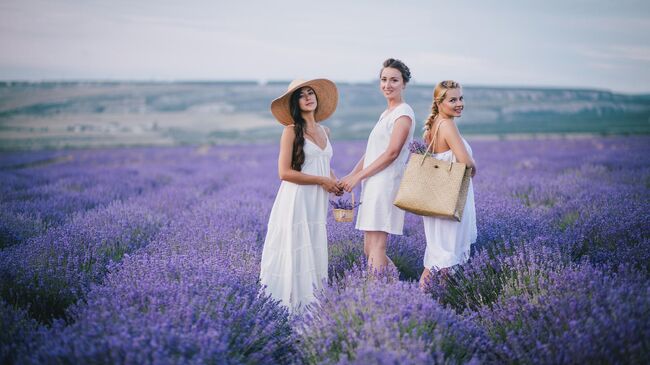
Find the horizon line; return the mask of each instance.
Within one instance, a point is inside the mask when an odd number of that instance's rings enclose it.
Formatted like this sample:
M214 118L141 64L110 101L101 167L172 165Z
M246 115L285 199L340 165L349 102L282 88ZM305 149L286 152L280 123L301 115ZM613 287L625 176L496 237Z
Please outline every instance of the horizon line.
M86 83L90 84L97 83L109 84L112 83L155 84L213 84L229 84L286 85L292 81L288 79L195 79L190 78L186 79L146 79L76 78L45 78L36 80L24 79L0 79L0 85L5 86L15 84L81 84ZM629 92L615 91L608 89L595 87L575 86L551 86L529 85L507 85L474 84L468 83L464 87L475 89L508 89L531 90L562 90L603 92L616 94L635 95L639 96L650 95L650 90L645 92ZM362 81L339 81L333 80L335 83L345 85L370 85L376 82L374 80ZM419 87L433 87L437 84L429 82L419 82L412 80L410 84Z

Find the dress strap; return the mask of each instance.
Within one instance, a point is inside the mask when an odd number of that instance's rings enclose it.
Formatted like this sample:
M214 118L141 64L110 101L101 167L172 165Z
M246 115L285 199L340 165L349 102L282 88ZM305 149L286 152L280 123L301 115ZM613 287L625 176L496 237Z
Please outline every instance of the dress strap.
M326 141L329 142L329 137L327 131L326 132L325 127L319 124L319 127L323 130L323 134L324 133L326 137Z

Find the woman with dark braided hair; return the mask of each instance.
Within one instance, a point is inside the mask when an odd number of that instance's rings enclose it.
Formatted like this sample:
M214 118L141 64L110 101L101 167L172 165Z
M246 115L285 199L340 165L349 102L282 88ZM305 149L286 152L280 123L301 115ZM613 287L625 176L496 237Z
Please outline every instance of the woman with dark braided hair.
M423 289L431 276L431 270L440 270L442 274L446 275L452 266L464 263L469 257L471 243L475 242L477 238L476 215L474 201L473 183L470 182L462 219L460 222L434 217L423 216L424 229L427 244L424 257L424 270L420 279L420 284ZM423 138L427 146L435 139L431 152L433 157L440 160L465 163L472 171L472 179L476 172L476 164L472 156L472 149L465 139L461 135L456 125L455 118L460 117L464 108L464 98L460 84L454 81L449 80L438 83L434 90L431 112L425 123Z
M287 307L291 313L298 311L314 300L313 288L321 286L328 273L328 258L326 224L329 193L343 194L329 165L333 153L327 129L319 124L334 113L339 98L335 83L325 79L316 79L311 81L294 80L283 95L272 102L271 110L276 119L285 126L281 138L278 165L279 176L282 181L271 212L261 260L260 280L267 293Z

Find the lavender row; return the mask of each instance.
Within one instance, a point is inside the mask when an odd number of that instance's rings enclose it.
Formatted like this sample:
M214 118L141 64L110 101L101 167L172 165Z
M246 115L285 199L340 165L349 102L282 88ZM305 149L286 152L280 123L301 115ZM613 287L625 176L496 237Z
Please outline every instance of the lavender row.
M0 171L4 181L0 197L0 248L24 242L30 238L44 233L47 229L61 225L70 219L75 213L85 211L160 188L170 183L173 177L169 172L171 166L161 163L169 160L149 150L138 150L128 151L126 159L124 151L99 151L72 151L62 156L43 158L29 164L13 165Z
M258 282L262 237L258 234L265 229L268 212L266 208L273 199L267 193L254 193L265 189L263 180L246 179L209 197L193 208L184 211L146 248L126 258L106 279L103 285L94 287L89 294L87 301L70 311L75 323L69 326L54 326L52 334L28 360L37 363L59 362L165 364L204 363L288 363L296 361L298 356L287 310L261 294ZM241 199L242 194L248 198L243 205Z
M46 321L62 316L69 305L84 297L92 283L101 282L111 262L119 262L124 254L134 251L150 243L161 228L173 220L174 216L196 203L204 196L212 194L237 176L236 165L219 169L212 168L213 160L202 155L194 156L195 164L188 168L181 159L169 165L167 173L173 177L168 187L150 189L145 193L123 201L117 200L105 206L73 214L68 223L48 229L44 234L0 252L0 274L3 278L0 292L6 300L16 305L29 308L30 313L38 319Z
M166 212L156 209L165 195L157 193L154 200L152 195L137 198L124 202L118 201L98 209L76 215L69 223L50 229L44 234L26 242L7 249L0 253L0 274L3 278L1 288L2 297L12 303L29 308L31 314L41 320L49 320L53 317L61 317L68 306L81 298L88 290L91 283L99 282L106 273L107 265L112 261L119 261L124 255L148 244L160 229L170 218ZM179 200L180 196L168 194L166 205L171 206L183 202Z
M0 197L5 216L10 222L14 216L17 221L31 219L45 229L62 223L74 213L112 202L143 194L174 183L180 178L184 179L199 174L216 173L209 165L214 157L219 161L226 157L217 152L210 154L208 150L198 150L187 148L166 149L145 148L137 149L81 150L68 152L65 159L57 160L46 164L16 169L6 169L0 170L3 180ZM7 236L11 236L11 228L15 227L20 228L20 222L16 222L13 227L9 227ZM192 161L193 165L188 165L187 160Z
M492 256L486 250L474 256L470 262L460 267L448 278L434 277L428 289L433 299L449 306L481 327L492 344L488 354L499 363L643 363L647 360L650 343L650 324L648 320L650 284L645 275L628 266L618 268L619 272L612 274L585 262L576 263L557 249L546 246L540 240L523 244L506 244L510 253Z

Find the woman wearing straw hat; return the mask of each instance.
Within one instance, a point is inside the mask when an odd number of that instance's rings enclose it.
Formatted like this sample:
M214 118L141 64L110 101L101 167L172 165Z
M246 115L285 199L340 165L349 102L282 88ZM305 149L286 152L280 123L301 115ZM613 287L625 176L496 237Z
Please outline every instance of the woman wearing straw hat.
M329 193L341 194L342 190L337 185L337 180L330 168L330 161L333 153L326 129L319 123L333 114L337 106L338 94L335 84L327 79L293 80L284 94L271 102L271 111L277 120L285 126L281 137L278 170L281 183L270 216L262 254L260 280L267 293L294 312L314 300L313 287L320 287L328 272L328 259L326 222Z
M361 204L357 216L356 228L364 231L364 252L371 268L377 270L392 262L386 255L387 234L402 234L405 212L393 205L409 154L408 147L414 131L414 113L411 107L404 102L403 91L411 77L409 68L399 60L390 58L384 62L380 74L380 88L387 102L387 108L382 114L370 134L365 153L351 172L340 181L345 190L349 192L360 182L362 182Z

